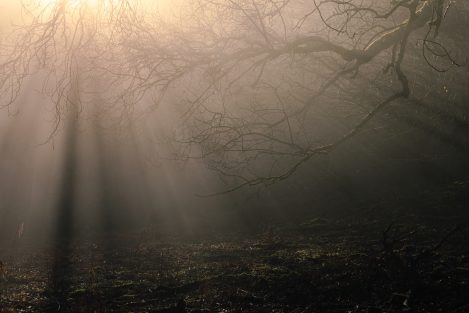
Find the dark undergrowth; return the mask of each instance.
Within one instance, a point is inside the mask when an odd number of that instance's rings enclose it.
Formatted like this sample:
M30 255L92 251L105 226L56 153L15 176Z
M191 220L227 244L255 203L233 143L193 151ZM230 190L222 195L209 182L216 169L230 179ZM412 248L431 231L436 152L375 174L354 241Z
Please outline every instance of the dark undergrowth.
M361 217L334 219L311 219L299 224L273 225L255 234L233 232L229 234L216 233L195 237L161 236L156 229L147 229L138 233L114 235L96 240L72 241L65 253L59 245L53 249L26 246L14 254L8 249L1 250L3 261L0 266L0 312L241 312L392 313L396 312L461 313L469 312L467 297L469 293L469 217L462 215L429 215L416 209L417 213L396 215L392 218ZM442 192L437 198L428 196L427 201L406 202L417 207L430 203L441 206L463 205L451 187L447 193Z

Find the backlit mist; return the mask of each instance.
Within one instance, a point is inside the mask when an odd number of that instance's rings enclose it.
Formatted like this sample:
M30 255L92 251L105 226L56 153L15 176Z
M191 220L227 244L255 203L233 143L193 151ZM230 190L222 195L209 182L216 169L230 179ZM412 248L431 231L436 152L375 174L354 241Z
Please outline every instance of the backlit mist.
M222 0L3 0L0 9L0 312L368 312L463 312L468 306L459 296L468 291L467 256L469 161L468 85L469 7L465 1L430 0L426 1Z

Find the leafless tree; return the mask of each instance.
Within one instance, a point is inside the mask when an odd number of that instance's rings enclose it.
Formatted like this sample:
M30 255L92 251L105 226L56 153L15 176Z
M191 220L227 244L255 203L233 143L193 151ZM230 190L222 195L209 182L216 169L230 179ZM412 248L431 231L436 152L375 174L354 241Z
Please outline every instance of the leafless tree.
M442 72L460 65L449 48L440 41L440 29L452 7L462 2L447 0L212 0L175 1L172 7L158 8L142 1L119 0L100 0L93 7L86 1L80 3L58 0L46 6L25 5L26 22L5 39L0 72L0 85L6 106L11 108L21 90L22 82L35 71L45 77L44 90L49 92L56 106L58 127L64 113L70 105L69 92L74 75L80 72L82 100L81 107L86 110L86 93L94 90L94 86L87 86L86 82L102 81L101 111L120 120L125 116L143 112L140 104L152 98L152 107L161 104L174 106L181 118L174 128L177 152L171 157L181 159L200 159L234 186L225 191L231 191L247 186L272 184L289 177L316 155L330 152L357 134L384 108L396 100L408 98L413 84L405 69L413 65L405 59L411 55L424 61L432 71ZM317 119L317 107L347 105L354 113L353 118L347 119L331 134L322 132ZM381 82L372 104L355 98L361 88L375 90L377 85L370 83L370 76Z

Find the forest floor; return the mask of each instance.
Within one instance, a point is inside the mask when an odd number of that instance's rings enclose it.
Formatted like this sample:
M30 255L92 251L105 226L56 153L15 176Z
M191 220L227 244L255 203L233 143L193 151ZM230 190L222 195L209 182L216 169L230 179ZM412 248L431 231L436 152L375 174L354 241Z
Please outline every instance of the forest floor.
M469 239L468 217L434 217L410 214L398 220L353 218L336 220L316 218L299 224L275 225L255 234L250 233L212 234L191 239L177 236L161 237L150 229L137 233L116 235L106 240L85 240L71 242L68 248L45 249L39 248L23 249L12 257L8 257L9 250L0 251L4 261L0 268L0 312L157 312L161 313L206 312L383 313L405 312L452 313L469 313Z

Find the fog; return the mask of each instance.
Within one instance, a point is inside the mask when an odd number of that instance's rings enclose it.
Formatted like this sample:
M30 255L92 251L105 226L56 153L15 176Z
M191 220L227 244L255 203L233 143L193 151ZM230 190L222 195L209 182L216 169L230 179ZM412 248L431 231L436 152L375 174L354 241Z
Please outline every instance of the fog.
M229 24L218 25L215 15L228 16L220 4L204 11L195 4L136 2L128 5L131 15L117 2L73 1L60 10L60 2L48 1L21 3L15 1L3 3L3 30L12 54L4 53L5 69L14 71L3 74L6 106L2 111L2 229L11 234L18 225L25 225L26 234L54 237L54 225L63 223L79 232L99 232L108 227L144 227L154 224L181 232L222 223L258 223L240 220L269 220L291 216L292 211L310 216L371 206L383 199L408 195L453 179L467 167L464 133L467 123L449 109L435 108L442 99L448 99L454 108L462 105L467 97L465 68L455 67L450 72L434 71L423 63L412 73L414 98L428 103L409 109L410 105L395 105L376 118L366 130L325 155L303 154L295 149L313 149L314 143L320 147L342 137L392 86L384 75L373 83L370 78L382 70L368 65L358 79L341 82L336 90L329 92L300 119L295 110L303 111L302 101L328 84L332 63L303 57L285 62L276 59L252 68L250 63L219 63L209 64L205 72L192 71L173 84L168 83L180 76L178 67L185 68L184 60L166 64L166 58L175 48L175 58L184 58L184 46L194 40L195 62L204 62L204 44L197 39L208 26L217 32L231 32ZM302 29L297 24L304 3L288 6L281 20L270 21L273 33L283 31L285 36L301 36ZM207 53L222 60L238 49L239 42L225 52L211 47L214 37L207 41ZM287 118L288 129L258 122L274 123L283 113ZM256 36L248 22L244 33L249 47ZM51 29L55 33L45 34L55 21L63 18L63 28ZM321 30L320 20L307 21L306 16L299 21ZM157 50L159 45L163 55L142 55L146 49ZM160 62L162 67L146 68L138 62ZM145 36L144 27L154 31L161 39ZM200 17L182 21L192 11ZM115 30L128 38L113 39ZM232 23L246 23L234 14ZM8 64L8 58L15 55L17 64ZM448 125L459 119L460 128ZM8 90L15 98L9 103ZM133 30L131 22L143 30ZM418 50L408 52L412 59ZM223 75L217 83L217 70ZM166 41L175 47L163 47ZM416 79L430 73L430 78ZM360 89L370 83L372 88Z
M236 238L220 248L246 245L255 250L258 244L299 248L314 243L316 250L355 238L367 246L371 241L359 232L373 228L382 231L383 256L376 257L381 262L390 256L408 257L407 240L415 234L398 236L402 229L420 228L426 231L417 244L438 240L428 237L442 229L443 234L454 220L466 221L469 162L469 79L467 62L469 9L465 1L409 1L392 3L377 1L232 1L10 0L0 3L0 93L0 282L4 274L1 258L20 269L21 255L51 248L48 285L55 293L44 296L67 312L78 312L74 296L66 295L73 282L63 283L62 278L73 272L71 262L84 242L103 250L107 264L114 264L110 255L125 249L127 242L141 237L135 256L122 257L139 261L140 246L150 247L176 264L186 262L153 243L168 239L201 240L200 245L223 238ZM310 312L315 307L287 298L278 312ZM337 225L330 233L295 234L315 224ZM392 291L409 299L414 288L397 284ZM268 308L255 303L267 295L249 300L256 313ZM362 308L358 304L353 312L385 312ZM181 309L179 298L174 312L206 312ZM31 306L33 312L44 310L47 306ZM187 249L183 240L174 249ZM284 309L294 303L300 310ZM388 244L391 233L398 239ZM251 292L238 288L235 294ZM107 294L98 296L109 300L113 297ZM402 249L388 248L402 243ZM296 270L304 264L290 266ZM286 229L295 235L281 233ZM324 312L340 312L322 308Z

